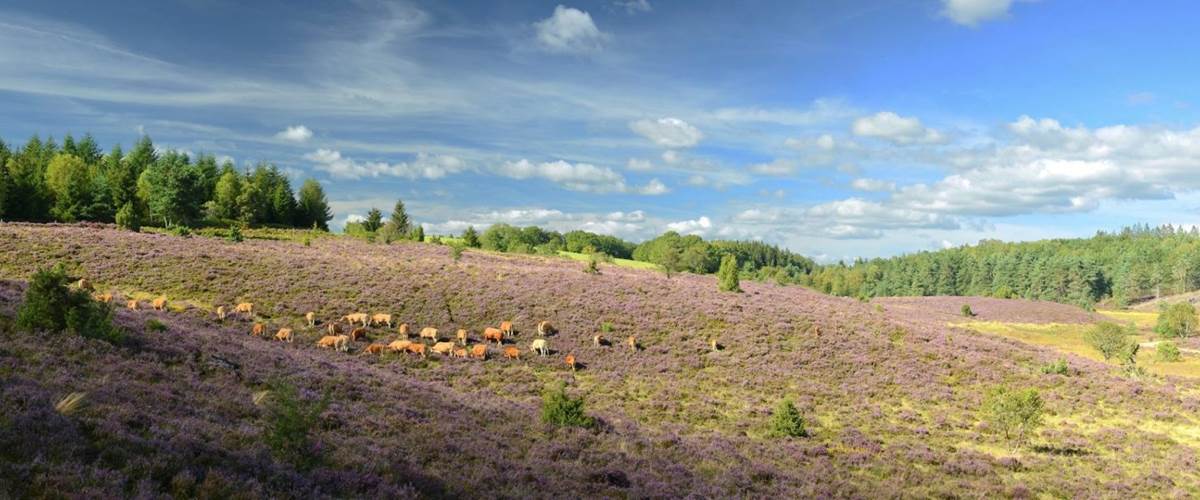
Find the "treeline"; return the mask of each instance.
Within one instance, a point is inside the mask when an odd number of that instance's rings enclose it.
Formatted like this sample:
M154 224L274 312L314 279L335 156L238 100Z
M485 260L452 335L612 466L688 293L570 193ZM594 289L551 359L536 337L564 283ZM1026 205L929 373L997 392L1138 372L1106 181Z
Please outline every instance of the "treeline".
M716 273L725 255L735 256L741 272L751 279L772 280L782 283L797 283L815 267L810 259L769 244L755 241L707 241L696 235L681 235L672 231L637 245L614 236L597 234L580 230L561 233L534 226L520 228L503 223L492 225L477 236L474 228L470 228L461 236L467 245L502 252L554 255L561 251L589 254L602 254L609 257L634 260L658 264L668 273L687 272L698 274Z
M44 141L35 135L19 148L0 143L0 219L37 222L57 221L66 222L86 221L111 222L136 230L143 224L175 226L247 224L327 229L332 216L322 187L314 179L305 181L297 196L286 177L273 164L261 163L252 169L239 172L229 160L220 163L212 154L201 154L193 158L179 151L157 151L149 137L143 136L127 154L118 144L105 153L89 133L78 141L68 134L59 146L52 137Z
M1018 243L985 240L974 246L920 253L885 259L861 260L849 265L842 263L817 268L805 280L805 284L834 295L865 297L887 296L982 295L1006 298L1016 297L1088 305L1111 299L1119 305L1157 296L1200 290L1200 232L1195 228L1188 230L1167 225L1156 227L1137 225L1112 233L1100 232L1088 239L1060 239Z

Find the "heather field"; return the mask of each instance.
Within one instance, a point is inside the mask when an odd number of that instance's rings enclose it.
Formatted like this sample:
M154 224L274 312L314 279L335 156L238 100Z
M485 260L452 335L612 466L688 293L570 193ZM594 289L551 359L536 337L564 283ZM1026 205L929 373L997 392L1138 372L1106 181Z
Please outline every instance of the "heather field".
M1045 374L1039 367L1063 355L1054 349L948 324L968 302L981 322L1086 323L1095 317L1064 305L967 298L860 302L796 288L742 281L743 294L719 292L713 276L676 275L601 263L599 276L584 273L581 261L467 251L457 263L446 246L410 243L385 245L347 238L225 240L127 232L107 226L1 224L0 246L0 492L15 497L521 497L1057 497L1184 497L1200 495L1198 468L1200 392L1194 379L1170 376L1124 378L1113 365L1070 354L1067 374ZM131 333L121 346L71 336L15 333L11 319L34 269L60 262L119 299L168 297L167 312L117 310L116 321ZM522 360L505 360L494 345L489 360L362 354L363 341L344 354L314 347L322 327L308 328L302 316L309 310L325 321L353 312L386 312L415 327L436 326L448 338L460 327L477 343L483 327L514 321ZM263 440L263 412L254 395L278 378L292 382L307 398L332 397L315 435L317 464L306 472L274 459ZM1046 422L1025 446L1014 446L979 419L984 394L999 384L1038 390L1046 405ZM550 426L539 421L542 390L560 381L586 401L586 411L601 422L593 430ZM297 341L291 344L250 337L251 322L234 316L219 322L211 310L253 301L258 322L296 329ZM808 437L780 438L767 433L772 408L784 397L793 399L807 422ZM559 330L547 338L553 354L540 358L527 350L538 320L550 320ZM55 411L54 405L71 392L87 393L84 405L72 412ZM379 327L370 330L372 341L393 341L396 329ZM570 352L583 365L574 373L561 360ZM594 347L592 337L602 332L613 344ZM636 335L638 351L621 344Z

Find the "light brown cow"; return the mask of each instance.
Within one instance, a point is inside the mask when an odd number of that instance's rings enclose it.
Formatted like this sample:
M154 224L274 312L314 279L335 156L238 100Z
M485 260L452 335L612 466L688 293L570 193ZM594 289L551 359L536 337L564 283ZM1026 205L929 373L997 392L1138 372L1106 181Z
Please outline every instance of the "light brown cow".
M372 343L365 348L362 354L374 354L381 355L385 351L386 347L385 345L377 343Z
M350 348L350 337L346 335L339 335L335 337L335 350L343 352L349 352Z
M260 337L264 334L265 326L261 323L255 323L252 328L251 335L253 336Z
M72 284L73 287L78 289L88 291L93 291L93 287L90 281L85 278L82 278Z
M127 309L132 310L137 310L138 308L138 301L135 299L131 299L127 301L126 305Z
M350 335L351 341L357 341L361 339L365 339L367 334L366 328L356 328L351 331Z
M430 338L436 342L438 339L438 329L431 327L424 327L419 334L420 339Z
M352 325L356 323L361 323L363 327L369 326L370 317L365 313L355 313L353 314L349 314L342 317L342 321Z
M468 331L465 329L459 329L456 334L456 339L460 341L461 345L465 346L467 342L468 338Z
M293 341L293 333L292 329L288 328L282 328L275 334L275 338L280 341L284 341L290 343Z
M405 347L406 351L410 353L419 354L422 358L426 357L427 347L425 344L419 343L412 343Z
M716 339L711 339L710 344L711 351L718 351L719 347L718 343Z
M638 345L636 339L636 337L631 335L628 338L626 342L632 351L636 352L638 349Z
M484 343L495 339L497 345L501 345L503 341L504 335L502 330L495 328L489 327L484 330Z
M238 313L244 316L253 315L253 303L238 303L235 307L233 312Z
M310 327L315 327L315 313L313 312L307 312L305 316L306 319L309 326Z
M513 346L509 346L504 348L503 353L505 358L514 359L520 359L520 350Z
M336 345L338 336L323 336L317 343L318 348L334 348Z
M486 344L477 344L472 347L470 354L472 358L482 359L486 359L487 353L487 348Z
M410 338L410 329L408 323L404 323L399 325L398 330L399 335L405 338Z
M152 301L152 306L154 310L158 311L162 311L166 309L167 299L164 297L158 297Z
M531 344L529 349L540 354L538 355L544 356L549 354L549 350L548 345L545 339L535 339Z
M341 334L341 327L337 323L331 322L327 324L327 331L329 335L333 336Z
M537 332L539 336L543 336L550 335L554 334L556 330L554 328L548 321L540 321L537 326Z
M407 347L413 343L407 340L396 340L388 345L389 349L395 352L405 351Z
M94 296L95 300L102 303L109 304L113 301L113 295L110 293L101 293L103 294L98 294Z
M576 371L577 365L575 356L572 354L568 354L565 359L565 362L570 368L573 372Z
M390 328L392 327L392 315L388 314L378 313L380 314L375 314L371 317L370 321L372 325L385 324Z
M466 348L457 348L452 351L452 357L462 358L466 358L468 352Z
M504 334L509 336L513 336L513 325L511 321L503 321L500 325L500 329Z
M452 342L437 342L432 346L431 350L436 353L445 355L449 354L453 351L455 344Z
M599 347L603 345L604 339L602 335L598 334L596 334L593 338L593 344L597 347Z
M216 309L216 314L219 320L223 320L226 319L226 311L224 307L225 306L218 306Z

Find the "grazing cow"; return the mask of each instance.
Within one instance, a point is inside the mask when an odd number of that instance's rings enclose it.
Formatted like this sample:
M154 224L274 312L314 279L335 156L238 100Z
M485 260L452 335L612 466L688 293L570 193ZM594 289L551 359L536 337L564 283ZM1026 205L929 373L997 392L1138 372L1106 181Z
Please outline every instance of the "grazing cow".
M367 334L366 329L364 328L356 328L351 331L350 337L352 341L357 341L360 339L365 339Z
M346 335L339 335L335 337L335 350L343 352L349 352L350 348L350 337Z
M334 348L336 345L338 336L323 336L317 343L318 348Z
M472 358L482 359L486 359L487 353L487 348L486 344L477 344L472 347L470 354Z
M445 355L449 354L453 351L454 347L454 342L436 342L432 347L432 351L436 353Z
M537 332L539 336L553 335L556 331L555 328L547 321L540 321L537 326Z
M504 335L502 330L495 328L489 327L484 330L484 342L495 340L497 345L501 345L503 341Z
M167 299L164 297L160 297L152 300L152 306L154 310L159 311L164 311L166 308Z
M422 358L426 357L427 347L425 344L419 343L411 343L404 349L410 353L419 354Z
M530 350L537 352L542 356L546 356L549 352L548 344L545 339L536 339L531 343Z
M373 343L368 345L361 354L373 354L382 355L385 350L386 346L382 344L377 343Z
M216 309L216 314L219 320L225 320L226 318L226 311L224 307L225 306L218 306Z
M504 348L503 353L505 358L514 359L520 359L520 350L513 346L509 346Z
M138 301L135 299L131 299L127 301L126 305L127 309L132 310L137 310L138 308Z
M593 344L597 347L599 347L603 345L604 341L603 335L597 334L593 336Z
M468 331L465 329L459 329L456 334L456 339L460 341L463 346L465 346L467 342L468 338Z
M234 312L241 314L243 317L253 315L253 303L239 303L234 307Z
M467 356L467 348L457 348L452 351L452 357L463 358L465 359Z
M332 322L327 324L327 331L329 335L341 335L341 326L336 323Z
M423 340L423 339L428 338L434 340L435 342L438 341L438 329L431 327L426 327L421 330L419 334L419 338Z
M93 291L93 287L90 281L85 278L82 278L72 284L73 287L78 289L88 291Z
M713 352L718 351L719 347L718 343L716 339L712 339L710 342L710 347Z
M315 313L313 312L307 312L305 316L306 320L310 328L315 326Z
M628 337L626 344L630 347L631 351L637 352L638 346L635 336L632 335Z
M293 333L292 329L288 328L282 328L275 334L275 338L280 341L284 341L290 343L293 341Z
M511 321L505 321L500 324L500 330L506 335L510 336L510 337L514 335L513 330L513 325Z
M95 300L96 300L102 303L109 304L113 301L113 295L110 293L104 293L102 294L98 294L94 296Z
M361 323L363 327L369 326L370 317L365 313L355 313L353 314L349 314L342 317L342 321L346 322L348 324L352 325L356 323Z
M372 315L370 321L372 325L385 324L390 328L392 327L392 314L387 314L380 313Z
M399 325L398 330L399 335L405 338L410 338L410 329L408 324L404 323Z
M261 323L255 323L252 328L251 336L261 337L264 334L265 326Z
M568 354L565 359L565 363L570 367L573 372L576 371L577 367L576 359L573 354Z
M407 340L396 340L388 345L389 349L394 352L398 352L406 350L408 346L412 344L412 342Z

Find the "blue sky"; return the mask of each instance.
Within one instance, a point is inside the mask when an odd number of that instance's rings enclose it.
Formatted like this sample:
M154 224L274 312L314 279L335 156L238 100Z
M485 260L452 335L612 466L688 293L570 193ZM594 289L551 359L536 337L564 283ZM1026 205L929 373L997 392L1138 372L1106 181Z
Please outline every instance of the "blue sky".
M1194 30L1195 6L1187 2L1125 2L966 0L839 2L670 2L659 0L552 2L237 2L221 0L134 3L9 1L0 4L0 136L16 144L33 135L93 134L107 147L148 134L162 147L228 156L241 165L271 160L298 180L310 176L325 182L339 224L374 207L387 210L399 196L430 232L445 233L496 222L597 231L640 241L668 229L716 238L763 239L824 260L894 254L977 242L984 238L1021 239L1085 235L1135 222L1197 224L1200 148L1198 66L1187 57L1200 49Z

